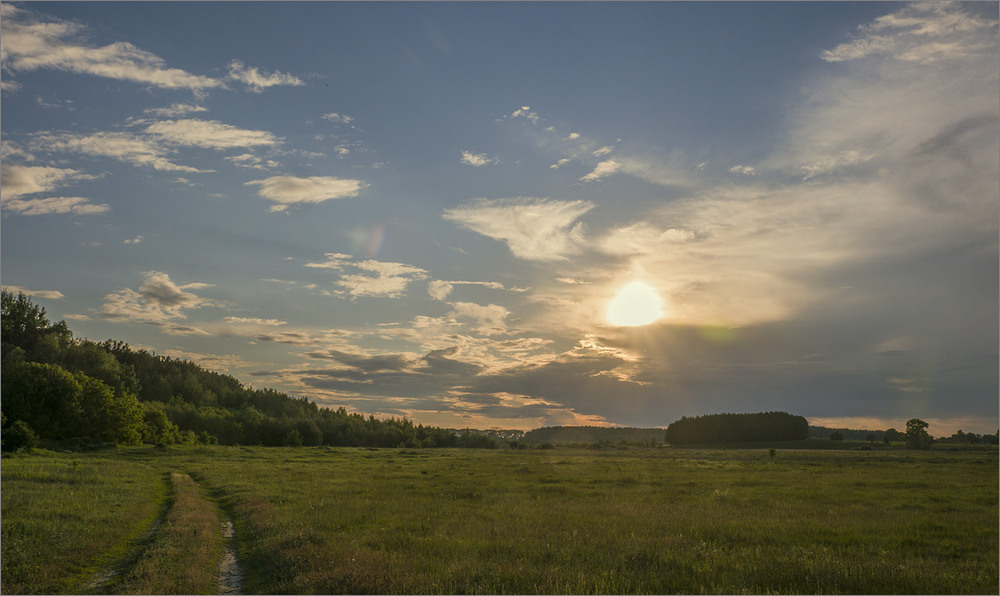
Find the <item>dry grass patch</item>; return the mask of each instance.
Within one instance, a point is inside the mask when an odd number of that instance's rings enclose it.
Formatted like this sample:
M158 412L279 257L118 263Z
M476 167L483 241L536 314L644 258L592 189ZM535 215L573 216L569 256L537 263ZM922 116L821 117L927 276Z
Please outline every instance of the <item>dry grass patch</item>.
M108 585L107 589L113 593L130 594L215 594L218 590L218 565L222 552L222 541L218 509L214 502L207 499L192 478L186 474L170 473L174 494L173 505L167 514L164 522L134 565L122 573L120 579Z

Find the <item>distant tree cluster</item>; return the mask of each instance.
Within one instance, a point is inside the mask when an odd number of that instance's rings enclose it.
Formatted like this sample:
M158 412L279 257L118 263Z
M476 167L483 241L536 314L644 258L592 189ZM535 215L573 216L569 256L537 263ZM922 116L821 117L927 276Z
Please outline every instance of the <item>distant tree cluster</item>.
M971 432L967 433L960 429L949 437L935 438L935 442L949 444L978 444L997 445L1000 441L1000 431L993 434L977 434Z
M583 426L551 426L531 430L524 434L522 440L526 442L539 443L547 442L558 443L585 443L620 442L638 444L644 444L654 443L661 440L663 435L663 429L654 428L612 427Z
M394 447L496 447L497 439L476 431L458 432L416 424L405 418L379 419L339 409L318 408L315 403L272 390L248 388L231 376L208 371L188 361L161 356L144 350L134 350L124 342L110 340L100 343L74 338L64 322L49 324L44 309L32 303L28 297L2 291L2 370L0 376L2 383L2 449L7 451L36 446L40 440L72 444L116 443L125 444L219 443L278 446L319 445Z
M729 413L707 415L690 418L684 417L668 426L665 436L667 442L673 445L742 443L770 441L800 440L809 438L808 423L804 417L789 414L785 412L733 414Z

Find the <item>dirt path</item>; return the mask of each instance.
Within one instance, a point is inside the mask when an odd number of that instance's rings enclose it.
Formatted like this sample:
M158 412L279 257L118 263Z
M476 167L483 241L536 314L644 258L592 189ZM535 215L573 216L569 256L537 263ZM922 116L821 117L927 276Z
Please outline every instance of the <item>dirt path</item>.
M243 571L237 558L234 546L235 531L231 519L227 516L222 523L222 535L225 540L223 555L219 565L219 594L243 594Z
M81 590L86 593L209 593L214 589L220 594L243 594L243 573L234 548L235 534L232 520L220 511L213 501L207 498L197 483L189 475L173 473L169 476L170 488L162 513L142 536L130 543L126 552L116 563L98 572ZM223 549L223 555L217 566L212 561L221 541Z

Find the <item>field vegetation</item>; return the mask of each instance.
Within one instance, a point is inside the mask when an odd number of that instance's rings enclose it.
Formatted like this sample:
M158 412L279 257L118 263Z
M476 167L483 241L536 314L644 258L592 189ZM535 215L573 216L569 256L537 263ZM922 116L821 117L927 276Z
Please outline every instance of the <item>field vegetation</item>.
M76 454L37 451L3 459L3 593L75 592L99 568L121 558L163 508L167 474L187 475L199 482L184 489L211 507L189 506L184 509L213 512L201 526L218 528L218 508L233 516L236 546L248 593L996 593L998 585L998 462L996 449L984 446L959 451L612 448L457 450L174 446L165 448L140 447ZM202 553L191 567L211 568L218 549L215 533L184 532L150 540ZM104 590L165 593L186 591L151 572L151 582L129 588L123 582ZM178 500L186 476L172 476ZM123 579L138 576L138 564L121 572ZM73 483L74 474L93 481Z

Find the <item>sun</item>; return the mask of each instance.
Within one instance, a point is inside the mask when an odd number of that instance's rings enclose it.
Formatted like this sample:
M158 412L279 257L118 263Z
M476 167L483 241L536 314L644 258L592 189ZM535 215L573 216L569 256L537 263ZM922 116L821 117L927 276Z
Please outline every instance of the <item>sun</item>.
M653 288L641 281L633 281L622 287L614 298L609 302L606 312L607 319L612 325L626 327L649 325L663 316L663 301Z

